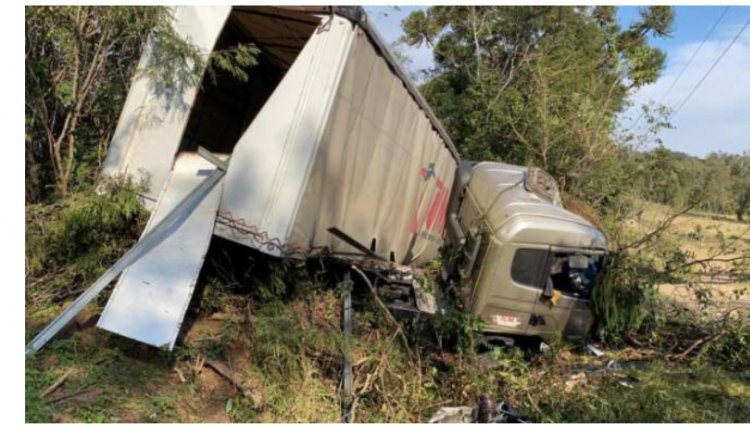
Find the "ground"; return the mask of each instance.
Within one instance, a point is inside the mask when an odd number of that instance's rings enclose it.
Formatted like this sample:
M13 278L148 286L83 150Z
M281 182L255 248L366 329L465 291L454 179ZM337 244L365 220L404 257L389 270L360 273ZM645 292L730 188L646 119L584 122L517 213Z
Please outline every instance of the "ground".
M545 353L527 355L519 351L495 351L480 358L471 353L438 348L427 337L404 347L396 330L374 305L357 308L352 343L341 342L338 290L315 285L277 302L249 302L247 295L210 282L200 292L203 296L200 305L191 309L185 335L173 353L162 351L93 328L101 303L92 306L75 323L39 353L26 359L26 422L340 422L341 352L350 347L354 365L355 421L384 422L426 422L439 407L473 405L483 392L495 399L508 401L535 422L750 422L750 372L718 366L709 359L658 355L628 346L604 348L605 356L597 357L581 345L553 342ZM719 243L718 230L749 245L743 224L699 214L676 221L674 239L702 256ZM26 324L27 340L60 310L60 305L27 298ZM696 308L695 296L685 284L665 283L659 290L668 299ZM721 291L749 286L734 275L729 282L713 279L703 284ZM665 212L662 207L652 206L644 215L655 219ZM726 304L746 305L747 298L736 300L726 297ZM699 223L702 233L693 236Z

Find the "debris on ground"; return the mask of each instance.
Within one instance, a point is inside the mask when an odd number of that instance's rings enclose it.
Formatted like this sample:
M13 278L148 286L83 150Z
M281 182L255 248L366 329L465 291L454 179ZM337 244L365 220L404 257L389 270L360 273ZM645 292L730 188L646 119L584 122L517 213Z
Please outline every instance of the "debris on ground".
M594 344L593 343L589 343L586 347L589 351L597 357L602 357L605 353Z
M565 391L567 394L580 385L587 383L587 374L584 372L579 372L570 376L565 382Z
M68 394L64 394L58 391L53 393L45 399L46 402L52 404L57 404L65 402L80 405L86 405L96 400L102 392L102 390L97 388L92 389L88 389L75 392Z
M477 407L462 406L458 407L441 407L431 418L429 423L525 423L527 418L523 415L510 404L505 402L501 402L496 405L494 401L485 394L479 396Z
M463 406L459 407L443 407L437 410L428 423L473 423L475 418L473 407Z

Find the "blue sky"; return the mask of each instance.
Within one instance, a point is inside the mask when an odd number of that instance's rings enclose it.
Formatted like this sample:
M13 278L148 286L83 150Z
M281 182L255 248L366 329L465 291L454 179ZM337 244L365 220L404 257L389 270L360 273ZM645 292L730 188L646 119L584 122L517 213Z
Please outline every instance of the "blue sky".
M750 149L750 26L740 37L717 66L681 110L671 120L674 128L662 130L658 136L668 148L703 157L710 151L740 153ZM652 85L642 88L631 96L633 106L619 117L624 128L632 127L639 114L641 104L659 100L667 91L723 11L725 7L677 6L672 36L664 39L654 39L651 43L667 52L667 63L660 79ZM750 7L732 6L669 94L662 102L673 107L679 104L709 68L742 26L750 17ZM378 30L388 42L394 42L402 33L400 23L410 12L423 6L399 6L399 10L387 6L365 7ZM429 68L432 64L432 53L428 47L402 49L412 62L406 66L412 74L417 75L420 69ZM626 26L638 17L638 6L626 6L618 8L618 18L622 26ZM642 119L636 126L636 131L642 128L644 124Z

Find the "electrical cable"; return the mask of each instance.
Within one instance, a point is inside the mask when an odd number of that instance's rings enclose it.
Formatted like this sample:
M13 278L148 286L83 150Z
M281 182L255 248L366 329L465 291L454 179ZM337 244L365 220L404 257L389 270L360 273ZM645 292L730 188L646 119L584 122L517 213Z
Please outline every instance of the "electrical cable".
M735 36L716 60L709 69L697 83L684 99L678 106L670 116L670 119L674 117L682 108L711 73L726 54L739 38L744 31L750 24L750 17L741 28Z
M657 105L662 103L662 102L672 90L683 75L705 43L708 40L724 17L730 6L726 6L702 41L694 51L689 59L678 74L678 75L664 94L660 98L657 102ZM631 131L637 126L643 116L643 111L641 111L633 124L630 128Z

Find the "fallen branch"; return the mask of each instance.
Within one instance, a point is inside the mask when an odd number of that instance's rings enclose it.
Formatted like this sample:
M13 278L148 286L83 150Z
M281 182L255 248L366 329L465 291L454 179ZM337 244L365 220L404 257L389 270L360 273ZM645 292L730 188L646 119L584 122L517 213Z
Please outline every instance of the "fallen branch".
M669 228L676 218L687 213L697 205L697 201L690 204L682 210L673 213L667 217L651 231L643 236L639 239L620 248L621 250L636 249L655 238L661 235L662 232Z
M65 381L74 370L70 368L65 371L61 377L54 383L42 392L41 397L45 398L59 388Z
M53 396L49 396L45 401L50 404L61 403L67 401L71 401L82 404L93 401L101 394L101 389L89 389L72 393L67 395Z
M713 341L724 335L724 332L719 332L699 339L693 342L687 349L671 358L676 359L680 359L685 357L696 348L699 346Z
M229 381L239 390L247 397L251 397L251 391L229 366L222 362L216 360L206 359L205 364L212 368L216 372Z
M410 347L405 333L400 323L395 319L390 311L379 297L375 288L362 270L355 266L351 266L352 270L362 277L370 290L376 303L396 329L398 334L401 336L403 343L411 359L415 361L415 356Z

